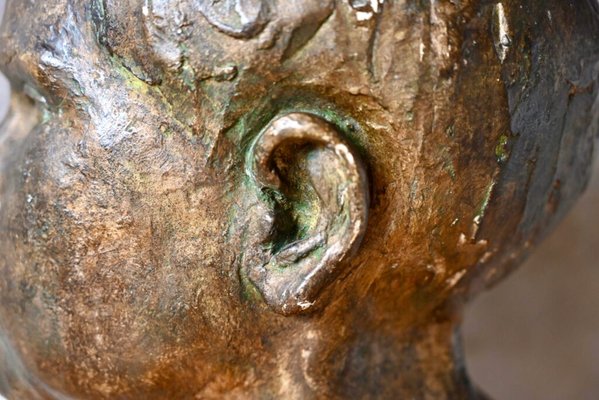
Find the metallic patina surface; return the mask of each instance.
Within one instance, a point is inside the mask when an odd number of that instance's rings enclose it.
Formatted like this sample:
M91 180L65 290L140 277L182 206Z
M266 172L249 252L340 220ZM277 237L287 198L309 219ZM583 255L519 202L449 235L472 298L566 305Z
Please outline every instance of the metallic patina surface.
M264 399L349 398L482 399L467 379L459 342L459 319L464 302L512 270L564 214L586 186L599 122L599 10L594 0L420 0L238 0L12 1L8 3L0 37L0 62L13 87L11 112L0 130L0 392L10 399Z

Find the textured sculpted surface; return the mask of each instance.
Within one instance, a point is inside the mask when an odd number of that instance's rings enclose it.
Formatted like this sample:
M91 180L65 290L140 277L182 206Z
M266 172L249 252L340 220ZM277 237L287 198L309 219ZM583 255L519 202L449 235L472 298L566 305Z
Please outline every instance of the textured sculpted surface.
M465 375L458 338L460 303L506 274L566 211L586 185L598 122L599 24L590 2L557 0L449 1L127 0L20 2L9 2L1 36L0 61L14 88L10 118L0 127L0 253L0 391L12 398L477 398Z

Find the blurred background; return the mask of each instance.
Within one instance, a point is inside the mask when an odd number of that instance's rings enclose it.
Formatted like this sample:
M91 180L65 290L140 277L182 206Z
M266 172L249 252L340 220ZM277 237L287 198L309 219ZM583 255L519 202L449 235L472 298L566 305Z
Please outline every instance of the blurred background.
M469 372L475 382L495 400L528 400L532 399L555 400L599 400L599 162L595 162L596 172L587 192L560 226L536 251L526 264L495 288L476 299L467 309L463 334ZM9 87L4 77L0 76L0 119L4 118L8 105ZM5 1L0 0L0 21Z
M594 176L586 193L557 228L535 251L529 260L507 279L491 290L479 296L467 309L463 334L469 372L474 381L495 400L527 400L533 399L554 400L599 400L599 163L596 159Z

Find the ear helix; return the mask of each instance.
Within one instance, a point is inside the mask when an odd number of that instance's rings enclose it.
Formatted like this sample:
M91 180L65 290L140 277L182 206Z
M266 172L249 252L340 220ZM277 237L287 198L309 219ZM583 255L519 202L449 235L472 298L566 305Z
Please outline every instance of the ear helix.
M357 154L332 125L317 116L304 113L292 113L277 118L254 140L247 155L246 170L263 204L259 212L269 214L255 216L269 222L265 228L263 245L267 250L267 261L257 265L246 265L247 276L260 291L266 301L275 311L287 315L306 311L314 304L319 294L337 275L344 260L357 250L367 225L369 193L365 169Z

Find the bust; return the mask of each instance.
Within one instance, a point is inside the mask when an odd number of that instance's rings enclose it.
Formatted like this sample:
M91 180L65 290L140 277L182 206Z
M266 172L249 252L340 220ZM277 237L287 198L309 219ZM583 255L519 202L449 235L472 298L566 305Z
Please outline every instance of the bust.
M350 398L483 399L468 380L459 343L460 313L465 302L509 273L562 217L586 186L599 122L598 80L599 20L595 2L548 0L463 1L345 0L128 0L50 1L40 2L9 1L0 36L0 63L13 88L10 115L0 128L0 393L11 399L289 399Z

